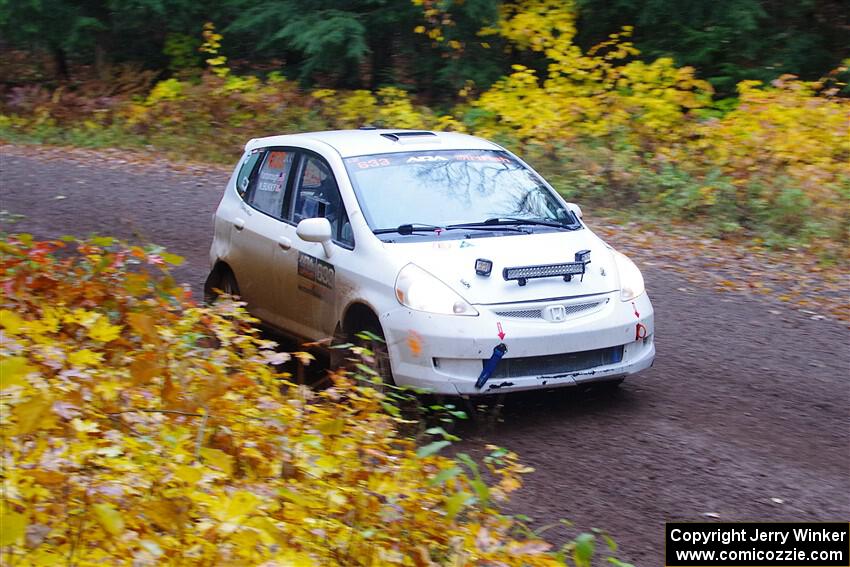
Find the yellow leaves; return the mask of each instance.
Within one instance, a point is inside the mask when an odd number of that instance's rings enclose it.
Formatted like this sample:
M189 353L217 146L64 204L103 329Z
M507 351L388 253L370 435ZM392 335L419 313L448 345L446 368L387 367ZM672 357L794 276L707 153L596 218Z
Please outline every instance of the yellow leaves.
M60 328L63 310L48 306L44 306L41 318L27 323L27 330L31 333L42 335L56 333Z
M99 342L107 343L112 341L119 337L123 326L110 324L108 320L105 316L99 316L96 320L89 328L87 335L92 339Z
M15 386L25 386L29 384L25 379L26 375L36 370L34 367L29 364L26 358L19 356L9 356L5 355L0 355L0 391Z
M99 394L104 401L113 401L118 397L118 393L126 386L120 382L112 380L103 379L97 382L93 388L95 393Z
M66 312L63 317L63 322L66 323L77 324L87 328L93 326L96 321L101 318L101 314L81 308L77 308L72 311Z
M333 473L339 470L340 462L338 458L331 454L325 454L315 460L315 466L311 468L313 472L319 476L327 474Z
M9 545L13 545L23 538L27 523L24 515L8 509L4 507L0 511L0 547L4 547Z
M103 359L103 353L95 352L89 349L80 349L82 350L72 352L68 356L68 362L74 366L97 366Z
M335 419L330 419L323 421L318 424L318 430L325 435L340 435L344 430L345 423L343 419L337 418Z
M386 124L391 124L395 127L404 128L421 128L423 122L422 109L415 109L407 93L401 89L396 87L383 87L378 90L377 95L379 102L377 117Z
M127 317L130 327L144 339L148 342L156 345L160 344L160 341L154 321L153 317L151 315L143 313L129 313Z
M285 544L286 542L281 531L269 518L261 516L253 516L244 522L244 526L256 529L259 533L263 542L268 545L274 543Z
M716 202L717 188L711 185L705 185L700 187L698 191L702 201L707 205L714 205Z
M273 346L259 336L241 305L202 307L189 304L149 274L126 273L118 255L143 263L155 256L168 263L164 251L125 247L109 238L83 247L65 263L17 264L14 278L5 271L17 241L10 239L0 246L0 285L13 287L0 318L7 341L0 342L0 386L7 418L0 433L10 456L4 463L4 514L0 539L15 557L26 553L33 564L50 564L68 556L67 535L83 534L74 561L81 564L135 562L148 565L176 558L184 564L237 564L326 565L345 555L365 564L402 560L424 549L425 556L456 544L458 554L474 549L463 541L470 525L508 526L511 520L493 515L481 504L488 491L480 477L472 478L455 461L434 453L418 461L415 442L398 434L395 420L382 409L391 402L372 389L361 389L349 375L333 375L334 385L321 393L294 385L268 364ZM51 274L50 300L19 282L37 280L41 269ZM511 473L492 477L509 490L517 481ZM386 91L383 96L404 102L403 92ZM314 361L307 352L294 354L303 365ZM493 486L492 500L506 490ZM79 273L90 276L83 285Z
M305 351L300 351L298 352L293 352L292 356L296 358L302 365L307 366L313 361L315 360L315 356L310 353Z
M159 375L162 369L158 358L152 353L147 353L141 355L133 360L129 367L130 372L134 385L143 385L148 383L155 377Z
M67 481L67 475L57 471L37 469L28 472L37 483L48 486L60 486Z
M125 526L123 518L120 512L112 504L106 503L99 503L92 506L95 518L104 530L113 536L118 536L122 534Z
M6 309L2 309L0 312L0 324L8 335L14 335L20 332L21 328L25 323L23 319L16 313Z
M146 502L141 511L147 519L151 521L162 530L167 532L178 533L182 530L183 525L186 521L185 504L181 499L160 499Z
M220 520L226 522L237 522L257 509L262 500L252 493L245 491L237 491L223 502L212 514Z
M94 433L100 431L100 426L97 422L89 420L84 420L79 418L75 418L71 420L71 425L74 430L80 433Z
M14 434L19 435L25 435L41 428L49 428L53 426L54 422L54 417L50 412L52 401L40 395L36 395L28 401L14 406L12 413L15 419Z
M227 476L231 476L233 473L233 457L222 451L214 448L205 447L200 449L200 454L204 461L214 467L222 471Z
M199 467L186 465L179 465L174 472L175 477L189 484L195 484L202 478L203 474Z

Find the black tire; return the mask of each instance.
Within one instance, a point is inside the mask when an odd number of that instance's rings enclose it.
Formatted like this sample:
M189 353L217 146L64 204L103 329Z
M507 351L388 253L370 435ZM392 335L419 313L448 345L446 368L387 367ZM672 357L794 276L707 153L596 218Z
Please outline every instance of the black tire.
M220 288L222 293L235 297L240 295L239 287L235 277L232 271L228 269L223 272L220 281Z
M236 298L240 295L238 283L232 271L227 267L219 267L210 275L205 283L204 290L204 299L207 304L212 304L223 294L229 295Z
M351 339L352 343L368 349L373 353L374 361L374 367L384 385L389 386L396 386L393 378L388 350L384 334L378 322L374 320L361 331L356 331ZM375 338L363 337L367 333Z

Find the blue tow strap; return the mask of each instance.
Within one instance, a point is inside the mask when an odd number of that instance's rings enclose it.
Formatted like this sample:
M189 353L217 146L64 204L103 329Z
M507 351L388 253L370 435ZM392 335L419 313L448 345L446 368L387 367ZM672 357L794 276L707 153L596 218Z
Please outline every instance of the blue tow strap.
M481 389L496 369L500 361L508 349L504 343L501 343L493 348L493 353L489 359L485 363L482 371L475 384L475 389Z

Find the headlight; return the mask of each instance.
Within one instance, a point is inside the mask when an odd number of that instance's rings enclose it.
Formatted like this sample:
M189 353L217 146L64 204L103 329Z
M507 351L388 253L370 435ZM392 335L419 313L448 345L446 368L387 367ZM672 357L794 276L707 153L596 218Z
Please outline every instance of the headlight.
M478 312L466 301L444 283L424 270L411 263L402 268L397 278L395 288L396 297L401 304L415 310L440 314L471 316L477 316Z
M630 301L644 293L645 289L644 281L641 272L633 262L626 256L616 250L612 250L619 276L621 295L621 301Z

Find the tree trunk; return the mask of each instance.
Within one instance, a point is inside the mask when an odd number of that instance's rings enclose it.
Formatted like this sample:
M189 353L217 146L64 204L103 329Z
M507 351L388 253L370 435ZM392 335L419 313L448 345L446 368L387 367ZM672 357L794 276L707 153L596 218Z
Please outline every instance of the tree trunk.
M59 80L65 81L70 78L66 52L60 47L52 45L51 50L53 56L55 77Z
M94 49L94 54L95 58L94 60L95 72L98 78L102 80L106 79L107 63L107 52L100 38L99 37Z

